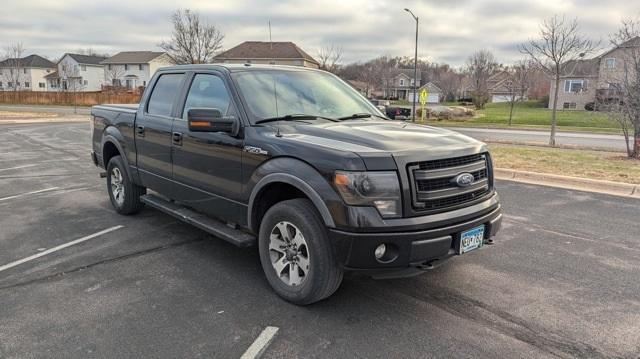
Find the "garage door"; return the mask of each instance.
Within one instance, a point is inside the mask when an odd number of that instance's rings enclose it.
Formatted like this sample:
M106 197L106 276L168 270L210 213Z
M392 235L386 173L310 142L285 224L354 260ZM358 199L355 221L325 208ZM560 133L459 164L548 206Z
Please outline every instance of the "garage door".
M439 103L439 94L436 93L432 94L427 93L427 103Z

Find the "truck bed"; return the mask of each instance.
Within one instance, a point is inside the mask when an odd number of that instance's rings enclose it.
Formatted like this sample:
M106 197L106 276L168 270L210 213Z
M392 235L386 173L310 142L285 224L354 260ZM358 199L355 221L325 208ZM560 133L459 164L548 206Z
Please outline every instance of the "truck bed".
M137 112L139 105L140 104L105 104L101 105L93 106L94 109L106 110L124 112Z

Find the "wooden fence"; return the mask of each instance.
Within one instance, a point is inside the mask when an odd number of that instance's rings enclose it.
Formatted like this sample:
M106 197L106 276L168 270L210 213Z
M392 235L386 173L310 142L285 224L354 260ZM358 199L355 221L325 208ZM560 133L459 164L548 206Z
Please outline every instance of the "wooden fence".
M29 91L0 91L0 103L13 104L61 105L68 105L89 106L108 103L123 104L131 104L140 102L141 94L128 92L103 92L99 91L95 92L51 92Z

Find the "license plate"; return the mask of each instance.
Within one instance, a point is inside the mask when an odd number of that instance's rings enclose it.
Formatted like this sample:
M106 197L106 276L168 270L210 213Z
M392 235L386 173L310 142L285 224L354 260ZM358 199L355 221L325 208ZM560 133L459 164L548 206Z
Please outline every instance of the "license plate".
M484 225L466 231L461 233L460 240L460 248L459 253L462 254L471 251L480 247L483 245L484 233Z

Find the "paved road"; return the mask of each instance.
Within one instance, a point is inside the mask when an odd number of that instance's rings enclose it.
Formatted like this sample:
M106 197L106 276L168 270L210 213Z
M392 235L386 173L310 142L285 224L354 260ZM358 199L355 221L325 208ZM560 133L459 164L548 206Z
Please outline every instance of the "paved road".
M338 357L397 358L571 358L640 357L640 238L638 234L639 200L498 181L505 211L504 227L495 244L454 259L438 269L410 279L378 281L350 275L332 298L308 307L296 307L274 296L262 274L256 249L238 249L150 208L133 217L119 216L112 210L105 191L105 185L88 158L88 124L0 125L0 266L115 226L124 226L87 241L0 272L0 358L195 357L238 358L267 325L281 328L264 355L268 358L334 358Z
M549 131L517 130L469 128L453 127L448 129L450 129L467 135L482 141L504 141L527 142L535 142L547 144L550 136ZM557 144L566 145L579 146L620 151L626 151L626 147L623 136L619 135L598 134L584 133L557 132L556 137Z

